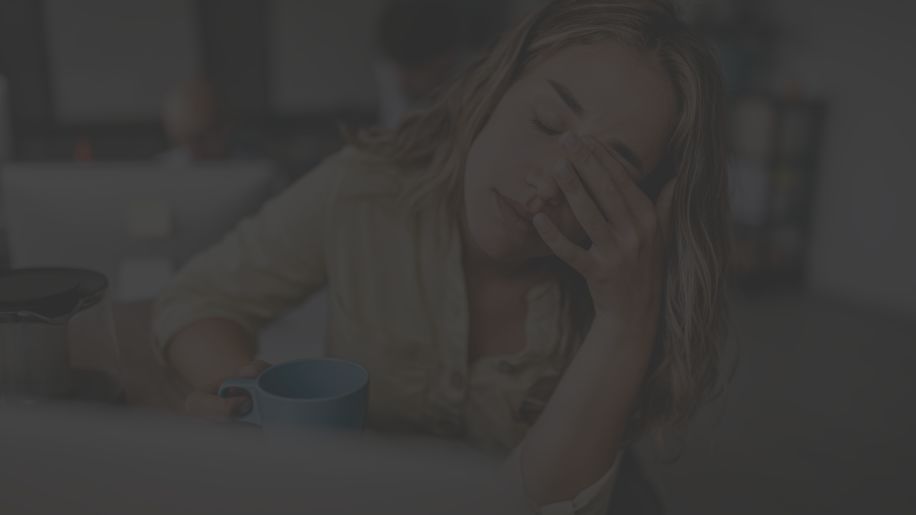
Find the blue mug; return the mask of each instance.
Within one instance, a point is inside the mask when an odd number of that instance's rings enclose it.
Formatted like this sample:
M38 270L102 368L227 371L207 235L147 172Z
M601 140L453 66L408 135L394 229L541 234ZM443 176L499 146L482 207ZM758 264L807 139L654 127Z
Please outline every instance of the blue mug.
M341 430L360 430L364 427L368 405L369 375L366 369L353 362L330 358L311 358L292 361L276 365L265 370L256 378L232 378L223 382L218 392L219 397L226 397L237 389L245 390L251 398L251 409L236 419L260 426L266 430L286 429Z

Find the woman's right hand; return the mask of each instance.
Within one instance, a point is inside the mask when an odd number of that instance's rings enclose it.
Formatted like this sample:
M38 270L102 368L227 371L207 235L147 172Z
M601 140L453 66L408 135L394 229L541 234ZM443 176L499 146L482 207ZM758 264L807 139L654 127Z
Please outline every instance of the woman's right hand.
M270 365L254 359L257 350L254 339L242 326L231 320L214 317L195 321L178 332L166 350L166 360L192 392L185 398L184 411L188 414L221 419L239 415L246 412L250 401L247 396L221 398L216 395L222 383L230 377L254 378Z
M185 409L188 414L209 418L224 419L242 415L251 409L251 400L247 394L240 392L236 395L231 395L224 398L216 395L217 385L216 389L204 391L194 391L188 395L185 401ZM232 377L255 378L271 365L263 360L255 360L241 368Z

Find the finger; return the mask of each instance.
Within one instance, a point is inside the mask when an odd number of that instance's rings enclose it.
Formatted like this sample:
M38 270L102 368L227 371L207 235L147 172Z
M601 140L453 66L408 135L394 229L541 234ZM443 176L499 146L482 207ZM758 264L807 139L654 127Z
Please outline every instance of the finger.
M562 198L560 191L556 183L548 173L542 173L540 174L533 174L526 177L526 183L535 190L536 194L543 202L552 206L557 206Z
M638 220L654 215L653 202L639 186L636 181L643 173L638 170L615 149L596 138L592 138L591 141L598 160L604 164L609 173L611 179L622 197L624 202L632 216Z
M562 234L562 233L547 215L540 213L533 217L532 222L542 239L553 252L561 259L582 275L586 275L589 256L587 251L572 242Z
M227 418L246 412L250 407L250 399L246 396L242 396L222 398L215 395L199 392L192 392L187 398L185 404L186 411L190 414L212 418Z
M672 210L673 200L678 178L676 176L667 182L659 194L656 206L659 228L661 232L663 239L666 243L670 240L673 225Z
M272 365L262 360L255 360L238 370L238 376L246 378L257 378L261 373Z
M599 155L597 145L590 141L582 140L570 133L564 136L564 144L573 163L583 179L588 185L598 206L614 229L621 228L624 232L632 223L634 218L621 191L617 186L611 176L613 171L620 172L618 163L612 160L604 159Z
M576 218L592 242L599 245L608 245L611 241L610 227L593 199L586 189L575 169L567 161L562 161L555 168L553 173L555 181L563 192L566 199Z

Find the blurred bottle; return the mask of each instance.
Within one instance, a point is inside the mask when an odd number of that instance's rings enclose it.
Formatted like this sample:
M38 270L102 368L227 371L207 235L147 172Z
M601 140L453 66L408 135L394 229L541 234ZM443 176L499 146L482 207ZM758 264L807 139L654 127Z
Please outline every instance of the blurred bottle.
M93 161L94 157L93 149L91 141L87 136L82 136L78 138L74 148L74 152L73 156L75 161L86 162Z

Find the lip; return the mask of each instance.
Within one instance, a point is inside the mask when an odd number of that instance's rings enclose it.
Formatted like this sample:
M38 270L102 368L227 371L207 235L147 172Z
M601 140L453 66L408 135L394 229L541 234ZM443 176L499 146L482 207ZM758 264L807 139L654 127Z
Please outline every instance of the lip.
M522 232L528 234L532 229L531 219L533 215L519 203L503 195L498 191L494 189L493 192L495 196L501 212L508 222L516 226Z

